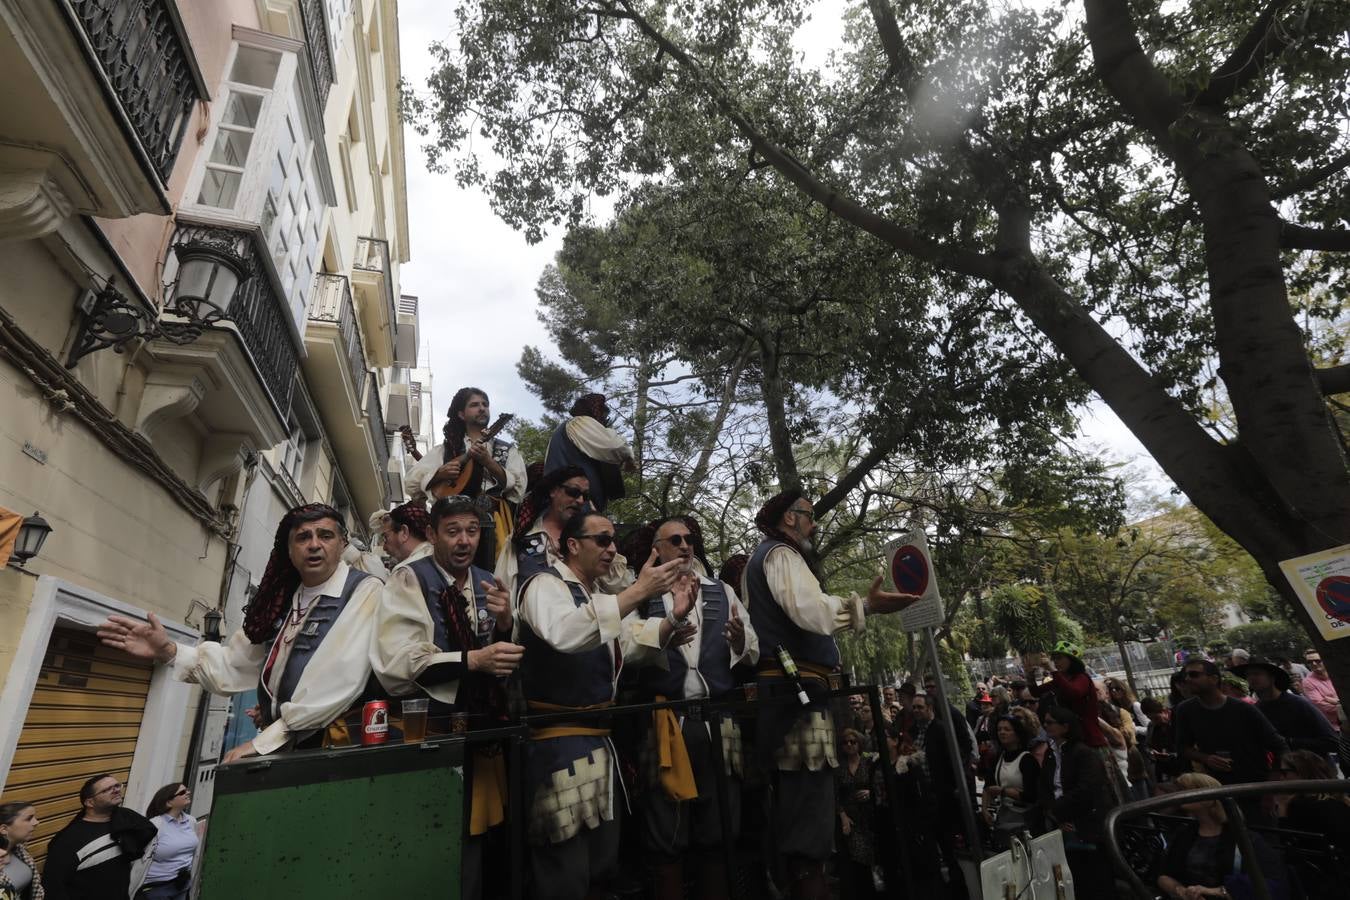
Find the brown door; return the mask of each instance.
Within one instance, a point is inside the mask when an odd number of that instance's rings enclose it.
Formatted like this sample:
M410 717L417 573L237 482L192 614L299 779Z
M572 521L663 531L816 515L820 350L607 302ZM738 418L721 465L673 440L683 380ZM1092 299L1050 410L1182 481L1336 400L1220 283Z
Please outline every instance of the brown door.
M41 867L48 841L80 810L79 791L85 780L105 772L127 782L151 679L152 666L99 643L93 633L58 627L53 631L3 791L4 800L35 803L41 824L28 846Z

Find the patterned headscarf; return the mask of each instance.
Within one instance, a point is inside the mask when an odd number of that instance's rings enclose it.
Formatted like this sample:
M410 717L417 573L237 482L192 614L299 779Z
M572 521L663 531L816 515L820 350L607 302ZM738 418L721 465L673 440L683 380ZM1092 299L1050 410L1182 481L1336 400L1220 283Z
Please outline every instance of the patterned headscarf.
M737 553L727 558L718 574L719 579L739 591L743 574L748 562L748 555L744 553Z
M289 538L292 530L302 524L328 518L336 522L343 538L348 536L343 516L334 508L326 504L314 503L292 508L282 519L275 534L272 552L257 590L245 611L243 630L252 643L259 644L272 638L275 624L287 609L295 592L302 582L300 574L291 561L289 551Z
M407 527L414 536L423 540L431 540L431 521L427 510L423 502L419 500L411 500L404 504L395 507L390 511L389 515L394 527Z
M527 494L518 507L514 538L519 548L523 546L527 534L537 518L548 508L552 491L560 485L573 478L586 476L585 472L578 466L566 466L549 472L536 478L532 478Z
M570 410L571 416L588 416L597 420L603 425L609 425L609 412L607 407L605 395L598 393L585 394L576 400Z
M782 538L795 545L795 541L783 538L781 527L782 516L805 494L799 489L792 489L782 492L770 498L761 508L756 515L754 520L757 527L767 536L778 538Z

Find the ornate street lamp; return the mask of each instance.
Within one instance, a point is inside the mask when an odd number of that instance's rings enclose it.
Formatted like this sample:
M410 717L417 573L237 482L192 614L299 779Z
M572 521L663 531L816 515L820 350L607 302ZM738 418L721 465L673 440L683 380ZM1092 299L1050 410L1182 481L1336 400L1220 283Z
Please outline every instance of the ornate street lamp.
M218 643L222 640L221 627L223 620L223 613L218 609L213 608L206 611L203 617L203 637L205 641Z
M163 339L178 344L192 343L206 330L228 318L228 310L241 282L248 275L248 264L235 250L232 240L195 237L172 247L178 266L176 279L165 287L166 302L163 312L175 318L161 319L157 311L129 301L116 287L112 278L93 296L66 364L71 369L86 355L109 347L120 354L131 340Z
M11 556L11 564L20 569L32 558L39 554L47 538L53 530L49 523L36 512L23 520Z

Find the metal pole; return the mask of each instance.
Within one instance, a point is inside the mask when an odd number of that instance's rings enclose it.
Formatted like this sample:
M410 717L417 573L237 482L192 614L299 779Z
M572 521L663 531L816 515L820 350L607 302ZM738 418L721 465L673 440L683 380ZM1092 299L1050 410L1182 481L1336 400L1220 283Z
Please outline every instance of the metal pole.
M524 893L524 873L526 865L524 849L524 802L522 794L525 782L524 763L525 732L522 727L508 739L509 793L508 797L511 871L509 876L510 900L522 900Z
M923 628L928 654L932 663L938 692L937 702L940 722L943 728L956 781L958 800L968 847L974 858L978 878L978 864L983 860L983 851L976 822L972 800L966 778L966 761L961 758L954 725L951 718L951 707L948 701L945 680L941 670L940 661L933 627ZM978 893L979 884L969 886Z
M1271 900L1269 887L1252 843L1251 836L1246 825L1245 816L1233 799L1225 797L1221 802L1236 831L1237 842L1243 856L1242 865L1251 878L1257 900Z

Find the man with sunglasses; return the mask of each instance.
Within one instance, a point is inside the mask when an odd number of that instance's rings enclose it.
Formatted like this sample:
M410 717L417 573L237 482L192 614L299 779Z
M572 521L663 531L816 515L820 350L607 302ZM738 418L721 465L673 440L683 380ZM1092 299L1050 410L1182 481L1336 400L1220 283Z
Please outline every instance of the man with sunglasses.
M1309 673L1303 680L1303 695L1326 717L1333 729L1339 732L1342 726L1339 716L1340 703L1337 691L1328 673L1324 662L1319 651L1311 648L1305 651L1304 657Z
M779 647L792 656L807 694L817 697L828 688L827 677L839 669L841 657L833 634L846 628L862 631L866 615L896 612L918 601L919 597L881 590L882 577L874 579L866 599L834 597L823 590L815 567L812 540L817 528L813 506L800 490L787 490L770 499L758 512L754 521L765 537L751 556L743 577L742 594L747 600L753 626L764 649L757 675L761 698L797 693L796 682L786 676L776 652ZM831 853L835 818L833 768L838 767L834 721L824 700L814 698L806 705L763 704L757 727L757 750L778 778L774 823L778 852L786 858L793 900L822 900L830 895L823 868Z
M1192 658L1183 666L1191 697L1176 707L1173 718L1176 752L1183 760L1202 765L1207 773L1226 785L1265 781L1269 774L1271 757L1277 759L1289 749L1286 741L1255 706L1227 696L1221 691L1221 670L1212 660Z
M645 756L649 788L645 793L643 830L646 847L655 859L655 900L680 900L684 885L682 857L693 847L698 877L698 896L714 900L726 897L726 876L722 854L722 842L737 839L740 815L740 779L743 773L741 732L732 718L723 719L715 736L697 708L681 711L675 722L669 722L670 712L658 713ZM674 616L678 600L676 592L683 587L693 590L694 602L687 615L687 625L697 631L698 639L683 643L672 641L639 672L639 685L646 699L688 700L723 697L736 687L732 669L742 664L753 666L759 658L759 644L748 615L731 586L710 577L701 559L703 552L696 522L689 516L672 516L647 526L659 564L679 563L680 579L670 591L646 599L641 612L650 619ZM684 742L698 796L686 800L658 777L656 764L661 739ZM729 818L725 831L721 821L711 747L713 739L721 742L727 779Z
M605 593L598 582L610 569L617 549L612 521L601 514L584 513L569 518L560 535L560 560L546 569L522 575L516 619L517 641L524 649L520 670L523 692L531 715L575 711L613 705L624 658L663 648L669 641L691 639L693 630L677 624L688 616L694 597L689 587L676 590L676 604L669 616L643 620L636 613L645 599L674 589L684 563L679 559L660 564L654 551L634 583L618 593ZM619 813L622 802L606 720L580 718L533 729L526 764L524 786L533 793L528 818L533 895L540 900L579 900L613 874L617 862Z
M131 869L158 833L154 824L139 814L123 807L124 784L112 774L99 774L89 779L82 785L79 796L81 813L55 835L48 846L42 880L46 896L52 900L126 900L130 889Z

